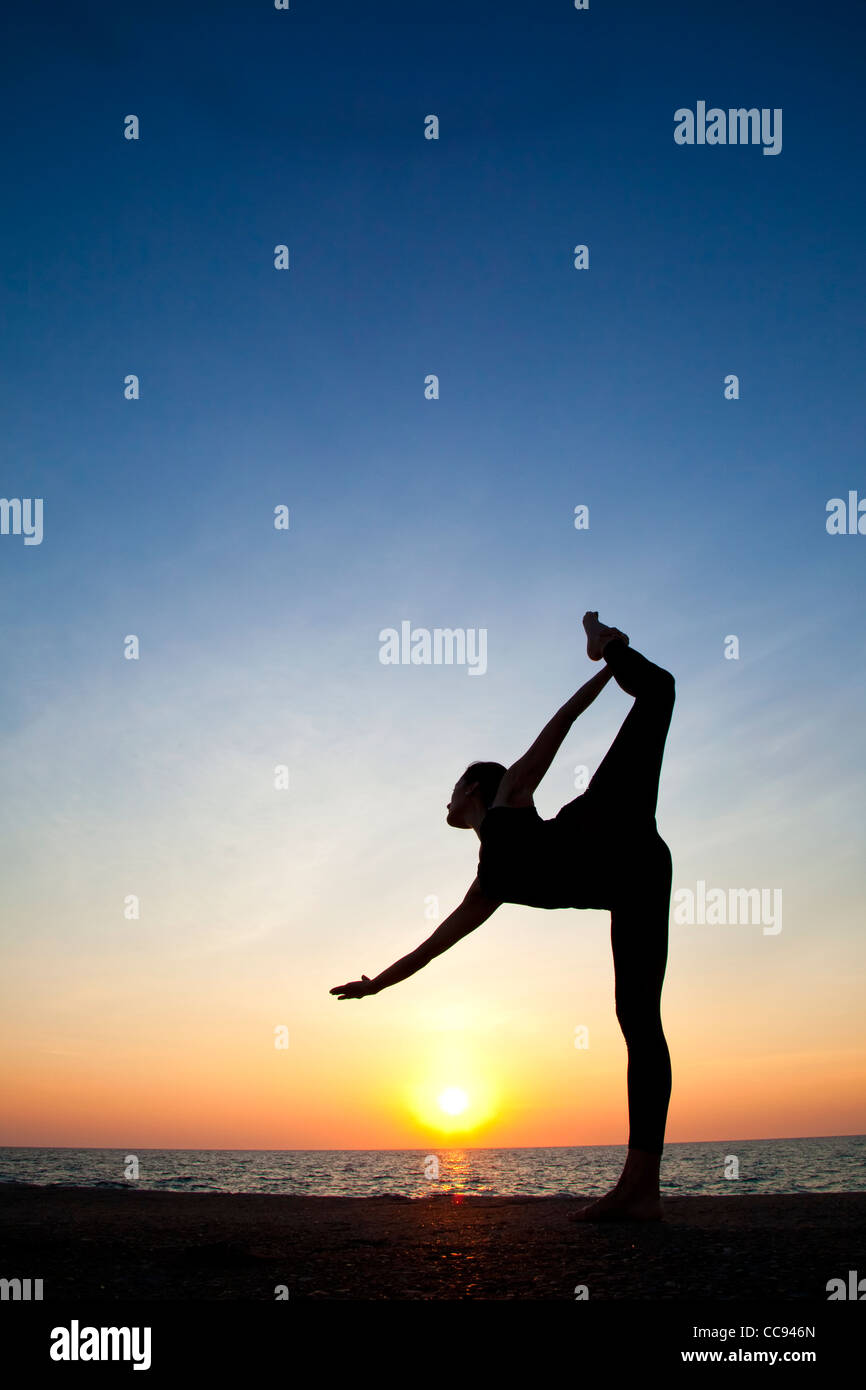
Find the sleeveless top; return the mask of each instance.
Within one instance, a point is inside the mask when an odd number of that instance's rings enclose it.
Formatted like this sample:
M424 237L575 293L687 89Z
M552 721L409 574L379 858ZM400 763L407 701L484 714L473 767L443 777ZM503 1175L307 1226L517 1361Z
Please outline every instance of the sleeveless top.
M481 845L478 864L478 880L481 891L492 899L551 910L568 907L608 909L611 905L611 881L604 861L605 857L585 818L580 816L579 798L566 806L552 820L542 820L535 806L489 808L480 827Z
M481 824L478 882L482 892L491 899L545 909L571 908L611 910L635 896L644 894L650 885L669 883L671 868L670 850L658 831L655 819L637 827L597 817L592 801L585 793L563 807L552 820L542 820L535 806L489 808Z

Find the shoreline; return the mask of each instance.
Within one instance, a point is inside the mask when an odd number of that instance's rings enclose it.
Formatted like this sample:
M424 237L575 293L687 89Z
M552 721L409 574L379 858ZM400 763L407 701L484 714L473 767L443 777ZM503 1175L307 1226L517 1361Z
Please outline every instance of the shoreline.
M495 1300L508 1298L574 1301L579 1288L597 1300L828 1300L827 1283L863 1266L866 1231L866 1192L689 1196L664 1196L662 1222L591 1224L569 1222L567 1214L591 1198L441 1194L344 1197L94 1188L0 1183L3 1266L0 1277L43 1279L43 1300L274 1300L280 1288L291 1300Z

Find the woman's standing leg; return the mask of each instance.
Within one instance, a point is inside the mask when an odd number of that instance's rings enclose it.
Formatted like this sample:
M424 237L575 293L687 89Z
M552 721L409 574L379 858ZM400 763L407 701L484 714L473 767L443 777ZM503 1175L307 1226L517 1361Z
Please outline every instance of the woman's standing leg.
M661 1019L661 996L667 962L671 875L670 866L665 872L654 868L647 876L640 902L623 903L611 912L611 939L614 959L616 1012L628 1049L629 1148L661 1157L671 1088L671 1063Z
M660 1218L659 1173L671 1087L671 1062L661 1020L660 1004L668 951L668 931L672 872L670 850L658 836L629 865L632 888L611 911L611 937L614 961L616 1013L628 1048L627 1086L629 1122L628 1157L622 1176L609 1194L571 1215L582 1220L635 1219L647 1220Z

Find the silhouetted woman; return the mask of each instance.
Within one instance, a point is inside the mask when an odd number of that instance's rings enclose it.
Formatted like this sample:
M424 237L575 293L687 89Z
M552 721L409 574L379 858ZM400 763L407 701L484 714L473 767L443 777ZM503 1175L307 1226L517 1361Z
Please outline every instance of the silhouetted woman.
M455 785L448 808L448 825L475 830L481 842L477 875L462 902L421 946L370 981L366 976L330 991L341 999L365 997L409 977L487 920L503 901L548 909L569 907L611 910L616 1012L628 1049L627 1083L629 1116L628 1156L622 1175L610 1193L571 1215L578 1220L659 1219L659 1171L671 1085L671 1063L659 1012L667 955L672 866L669 848L659 834L655 819L662 758L675 698L675 678L630 647L624 633L599 623L596 611L584 615L588 656L606 665L557 712L525 754L507 770L498 763L472 763ZM584 793L563 807L553 820L542 821L531 799L576 718L592 703L611 676L635 701L612 745Z

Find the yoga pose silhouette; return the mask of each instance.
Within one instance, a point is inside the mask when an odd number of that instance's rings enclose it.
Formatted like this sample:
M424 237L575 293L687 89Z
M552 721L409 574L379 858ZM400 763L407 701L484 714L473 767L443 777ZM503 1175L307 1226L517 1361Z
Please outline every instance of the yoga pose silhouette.
M675 700L675 678L629 646L628 636L599 622L597 612L588 612L583 618L589 658L606 663L551 719L526 753L508 769L497 763L472 763L454 786L446 820L450 826L475 830L481 842L477 875L463 901L422 945L371 980L367 976L329 991L341 999L362 998L409 977L487 920L503 901L541 908L598 908L610 910L616 1013L628 1050L627 1083L629 1123L628 1156L622 1175L609 1194L570 1214L573 1220L660 1219L659 1172L671 1085L670 1057L661 1022L660 1003L667 958L672 865L670 852L655 823L662 758ZM547 821L541 819L531 799L571 727L611 678L636 699L613 743L585 791Z

